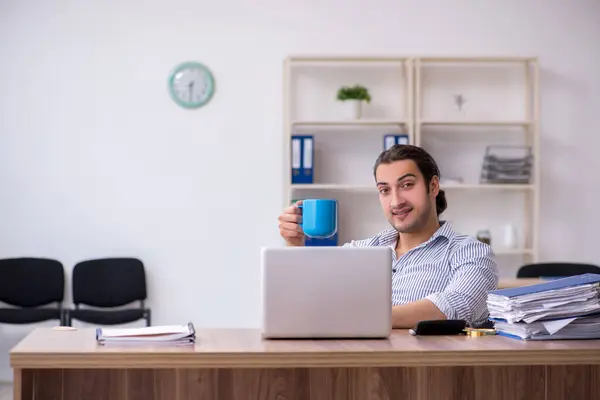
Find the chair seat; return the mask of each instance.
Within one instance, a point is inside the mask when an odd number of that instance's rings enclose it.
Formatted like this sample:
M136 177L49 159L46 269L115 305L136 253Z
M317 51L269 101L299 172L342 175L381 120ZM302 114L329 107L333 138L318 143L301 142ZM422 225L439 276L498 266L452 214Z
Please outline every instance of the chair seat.
M85 309L72 309L68 311L70 318L68 319L78 320L84 322L102 325L113 325L137 321L144 318L147 310L138 308L138 309L107 310Z
M41 322L51 320L61 320L61 310L57 308L0 308L0 323L23 324Z

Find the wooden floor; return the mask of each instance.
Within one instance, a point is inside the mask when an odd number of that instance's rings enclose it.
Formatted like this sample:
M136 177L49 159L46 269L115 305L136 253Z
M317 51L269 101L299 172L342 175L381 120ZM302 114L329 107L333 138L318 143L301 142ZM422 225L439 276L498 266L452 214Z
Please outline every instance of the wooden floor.
M0 383L0 400L12 400L13 398L12 384L6 383Z

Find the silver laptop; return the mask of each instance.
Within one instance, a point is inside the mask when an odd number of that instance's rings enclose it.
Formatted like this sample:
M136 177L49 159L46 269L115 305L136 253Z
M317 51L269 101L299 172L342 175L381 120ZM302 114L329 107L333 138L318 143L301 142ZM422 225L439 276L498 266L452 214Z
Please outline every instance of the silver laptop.
M391 304L392 250L388 247L350 248L346 247L286 247L284 248L263 248L261 256L262 270L262 297L263 306L262 337L267 338L387 338L392 332Z

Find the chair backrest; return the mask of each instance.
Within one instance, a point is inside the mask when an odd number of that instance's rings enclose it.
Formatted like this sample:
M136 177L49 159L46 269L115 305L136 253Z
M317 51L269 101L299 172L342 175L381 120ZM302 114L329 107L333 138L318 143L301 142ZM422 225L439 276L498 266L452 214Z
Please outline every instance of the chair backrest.
M144 301L147 297L145 270L142 261L136 258L104 258L83 261L76 264L73 269L72 276L72 291L73 301L75 305L83 304L98 307L115 307L125 305L137 301Z
M595 273L600 274L600 267L596 265L584 263L556 262L551 263L539 263L523 265L517 272L517 278L527 278L550 277L562 277L578 275L586 273Z
M0 259L0 301L18 307L36 307L50 304L55 302L62 303L64 297L65 275L64 268L61 262L52 259L29 257L18 257L12 258Z

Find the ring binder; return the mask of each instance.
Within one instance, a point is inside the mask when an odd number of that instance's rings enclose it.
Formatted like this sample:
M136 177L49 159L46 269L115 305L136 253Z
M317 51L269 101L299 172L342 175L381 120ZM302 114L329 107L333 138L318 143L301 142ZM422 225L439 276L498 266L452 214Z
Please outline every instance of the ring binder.
M409 144L409 139L407 134L388 134L384 135L384 150L388 150L389 149L393 146L397 144Z
M312 184L314 181L314 137L311 135L293 135L292 138L291 158L292 176L291 180L292 184Z

